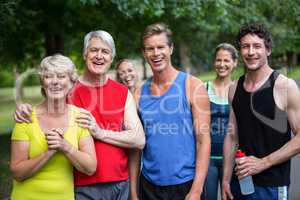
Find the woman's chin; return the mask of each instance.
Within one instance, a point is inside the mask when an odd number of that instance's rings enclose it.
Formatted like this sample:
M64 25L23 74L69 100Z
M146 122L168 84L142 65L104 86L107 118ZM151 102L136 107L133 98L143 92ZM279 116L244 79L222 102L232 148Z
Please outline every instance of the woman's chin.
M51 95L47 96L47 99L53 101L60 101L65 100L67 96L65 95Z

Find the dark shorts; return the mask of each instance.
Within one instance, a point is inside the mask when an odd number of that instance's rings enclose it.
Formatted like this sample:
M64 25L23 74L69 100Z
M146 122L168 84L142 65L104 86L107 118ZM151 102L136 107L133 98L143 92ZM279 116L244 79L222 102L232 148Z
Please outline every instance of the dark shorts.
M105 183L100 183L84 186L75 187L75 199L78 200L128 200L129 198L129 182L127 179L126 181L122 181Z
M236 183L238 184L231 185L231 190L234 197L234 199L243 200L287 200L289 199L288 192L289 188L288 186L270 187L263 187L255 186L255 191L253 194L247 195L242 195L240 190L238 182Z
M142 200L184 200L186 195L187 195L191 188L193 181L193 180L181 184L166 186L157 186L151 183L147 180L145 179L143 175L141 175L140 178L139 195L139 199Z

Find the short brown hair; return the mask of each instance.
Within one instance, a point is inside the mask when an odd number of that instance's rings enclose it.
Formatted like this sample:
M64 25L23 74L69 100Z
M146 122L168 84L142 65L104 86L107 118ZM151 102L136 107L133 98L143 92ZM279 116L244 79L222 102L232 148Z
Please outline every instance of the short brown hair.
M144 48L144 41L145 39L150 37L154 35L159 35L157 34L165 33L167 37L168 41L168 45L171 46L173 45L172 36L172 32L166 24L162 23L158 22L160 23L155 23L147 26L141 36L141 42L143 50Z
M252 22L254 23L249 23L242 26L239 31L236 41L239 49L241 48L241 40L245 35L249 34L253 34L264 40L264 43L267 49L272 50L273 44L273 42L271 34L267 28L263 23L257 22Z

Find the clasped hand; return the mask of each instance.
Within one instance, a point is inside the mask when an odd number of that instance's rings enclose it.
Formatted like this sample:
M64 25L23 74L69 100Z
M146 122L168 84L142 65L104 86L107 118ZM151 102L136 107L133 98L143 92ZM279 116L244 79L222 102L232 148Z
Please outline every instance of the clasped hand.
M53 128L45 134L48 146L48 149L51 150L59 151L68 152L69 148L69 144L64 138L64 134L62 129L57 128Z

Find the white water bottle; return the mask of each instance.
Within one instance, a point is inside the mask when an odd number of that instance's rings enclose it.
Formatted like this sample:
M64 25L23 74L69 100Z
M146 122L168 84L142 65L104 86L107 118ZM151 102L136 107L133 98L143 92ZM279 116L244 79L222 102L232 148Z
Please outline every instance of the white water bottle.
M244 195L248 195L254 193L254 187L253 183L252 176L248 176L244 178L239 180L239 181L241 192ZM235 158L236 158L236 162L241 159L244 159L246 155L245 154L245 153L240 150L237 150Z

